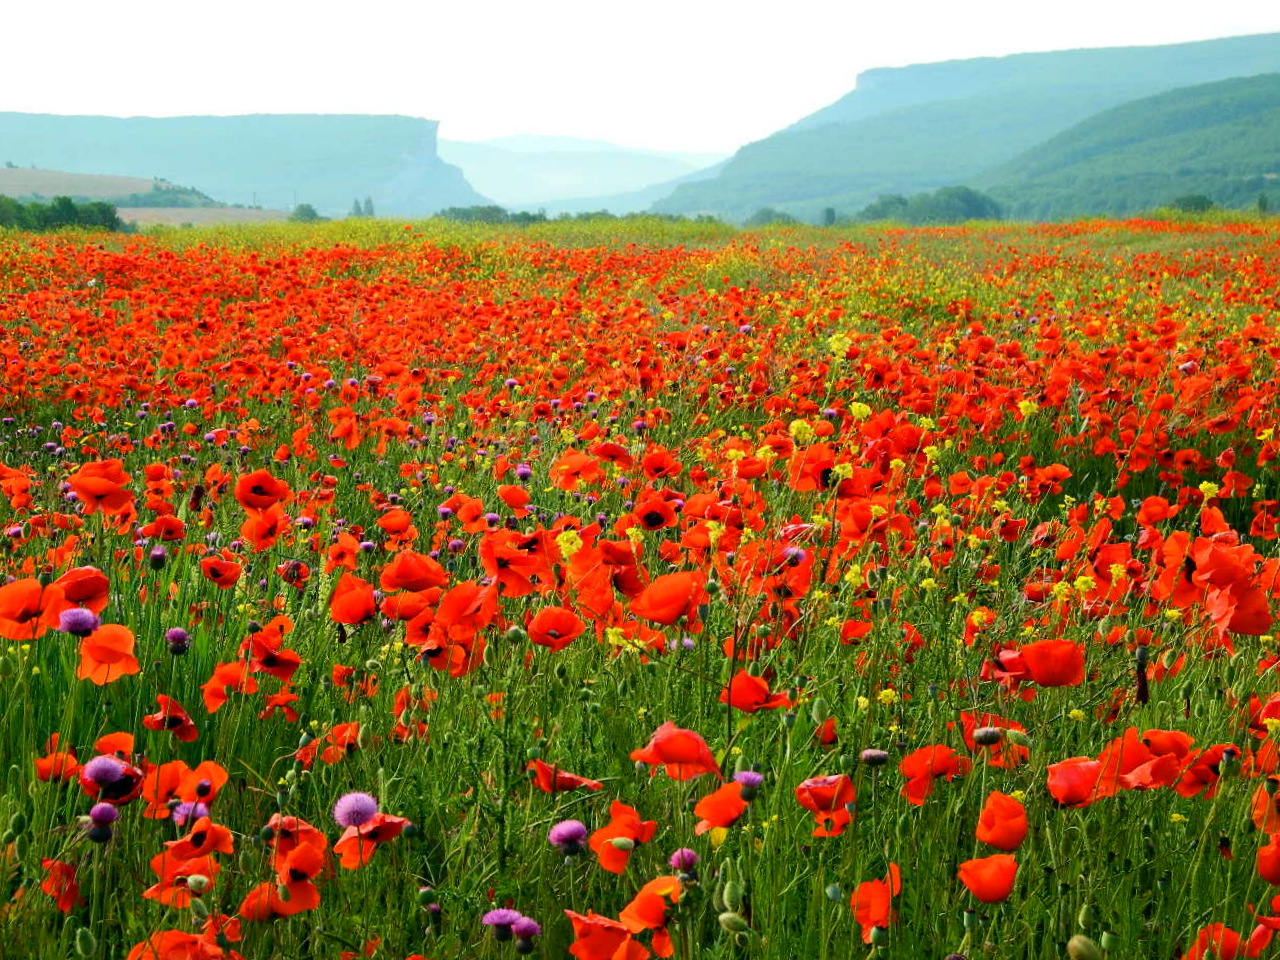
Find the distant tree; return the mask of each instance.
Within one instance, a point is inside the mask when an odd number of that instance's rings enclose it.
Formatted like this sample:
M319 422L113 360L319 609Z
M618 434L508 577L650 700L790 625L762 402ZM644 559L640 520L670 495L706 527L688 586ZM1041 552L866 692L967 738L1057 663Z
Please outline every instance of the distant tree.
M122 230L124 225L119 216L116 207L109 203L101 201L95 201L82 205L79 209L79 223L84 226L111 231L117 231Z
M857 215L857 219L866 221L895 220L903 219L908 203L906 197L899 195L881 195L878 199L861 210Z
M451 207L443 210L438 214L441 218L463 222L472 222L496 224L508 223L510 216L505 209L497 205L478 205L467 207Z
M80 212L75 203L69 196L56 196L44 214L45 221L44 226L47 230L80 225Z
M31 229L35 226L31 223L27 206L15 199L7 196L0 195L0 228L23 229Z
M11 161L6 161L6 169L15 169L18 167Z
M301 203L296 206L289 218L290 222L307 223L317 222L322 219L318 213L312 205L308 203Z
M363 216L371 218L375 216L374 208L372 199L367 196L364 201L363 210Z
M1206 212L1214 207L1214 202L1207 196L1199 194L1185 195L1174 199L1169 205L1172 209L1189 213L1201 213Z
M827 207L823 209L822 218L822 225L826 227L834 226L836 222L836 211L834 207Z
M745 221L745 226L750 227L773 225L785 225L797 223L797 218L771 207L761 207Z
M352 208L349 214L348 213L349 218L359 218L364 216L363 209L360 201L357 197L353 202Z
M1265 215L1269 209L1269 203L1267 195L1264 193L1260 193L1257 199L1257 213Z

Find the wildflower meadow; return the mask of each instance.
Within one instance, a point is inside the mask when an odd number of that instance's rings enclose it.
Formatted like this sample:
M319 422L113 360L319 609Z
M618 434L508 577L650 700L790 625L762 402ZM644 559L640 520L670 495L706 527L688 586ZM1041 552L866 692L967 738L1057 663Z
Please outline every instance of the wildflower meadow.
M0 237L0 957L196 960L542 958L1220 958L1280 956L1280 649L1274 617L1280 572L1280 225L1152 220L1061 225L740 233L714 223L543 224L525 229L379 221L113 236Z

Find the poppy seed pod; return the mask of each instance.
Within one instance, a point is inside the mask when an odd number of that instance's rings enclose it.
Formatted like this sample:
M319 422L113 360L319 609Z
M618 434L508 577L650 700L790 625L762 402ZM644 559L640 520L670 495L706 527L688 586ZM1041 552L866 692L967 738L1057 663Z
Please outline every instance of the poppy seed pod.
M1091 938L1077 933L1067 942L1067 953L1070 960L1102 960L1102 953L1097 944Z
M737 912L728 911L720 913L717 919L719 924L726 932L735 933L740 933L745 932L750 929L747 923Z

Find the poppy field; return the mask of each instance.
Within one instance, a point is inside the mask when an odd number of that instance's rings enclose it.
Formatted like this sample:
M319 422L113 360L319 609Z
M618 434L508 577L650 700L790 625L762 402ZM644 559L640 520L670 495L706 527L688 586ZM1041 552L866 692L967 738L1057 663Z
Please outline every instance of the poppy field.
M371 222L135 236L0 237L0 956L176 960L542 958L1220 958L1280 956L1280 549L1280 226L1150 221L907 230L738 232L712 224L546 225L522 231Z

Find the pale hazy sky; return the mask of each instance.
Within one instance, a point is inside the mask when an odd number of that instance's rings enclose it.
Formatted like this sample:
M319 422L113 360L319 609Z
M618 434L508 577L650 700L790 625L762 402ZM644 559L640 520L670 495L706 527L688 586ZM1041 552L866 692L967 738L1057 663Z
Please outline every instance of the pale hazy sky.
M524 133L585 137L655 149L726 152L761 138L849 92L861 70L950 59L1082 47L1155 44L1280 31L1278 0L876 0L774 0L660 0L623 4L608 0L447 2L236 0L202 3L149 0L8 2L0 14L0 27L6 38L0 62L0 110L117 116L261 113L394 113L438 119L443 138L470 140Z

